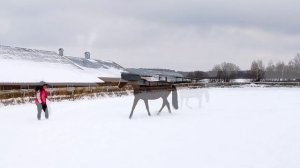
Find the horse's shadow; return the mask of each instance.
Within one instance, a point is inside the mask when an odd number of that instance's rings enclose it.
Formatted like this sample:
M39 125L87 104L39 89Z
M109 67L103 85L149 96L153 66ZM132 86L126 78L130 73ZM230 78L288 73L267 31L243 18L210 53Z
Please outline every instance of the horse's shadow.
M182 90L179 92L180 102L180 109L184 108L182 107L186 107L193 110L194 106L191 106L190 103L191 100L195 100L196 98L197 104L197 108L202 108L203 101L205 98L206 102L209 102L210 96L209 92L207 88L203 88L199 89L194 89Z

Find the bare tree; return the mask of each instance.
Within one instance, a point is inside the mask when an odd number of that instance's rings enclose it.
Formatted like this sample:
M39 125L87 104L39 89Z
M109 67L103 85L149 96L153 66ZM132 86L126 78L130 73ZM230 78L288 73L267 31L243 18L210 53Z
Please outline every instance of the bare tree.
M215 74L217 82L221 82L223 79L223 75L222 70L220 65L215 65L212 70Z
M284 62L278 62L275 67L276 76L278 79L278 81L282 81L284 79L285 67L286 67Z
M215 65L213 69L211 70L217 73L217 77L219 80L220 81L226 82L230 82L230 80L235 78L237 74L240 69L238 66L232 63L222 62L224 63L218 64L220 65Z
M263 80L265 73L265 68L262 61L260 60L256 60L258 61L253 61L251 65L250 74L251 72L251 78L255 81L261 81L262 78Z
M293 75L289 77L292 78L300 78L300 53L298 53L295 58L291 60L288 65L289 69L289 73Z
M299 52L296 56L296 57L293 58L290 62L290 64L294 66L295 67L300 69L300 54Z
M274 80L276 78L275 71L275 66L273 62L271 61L270 61L267 66L265 70L265 79L268 80Z

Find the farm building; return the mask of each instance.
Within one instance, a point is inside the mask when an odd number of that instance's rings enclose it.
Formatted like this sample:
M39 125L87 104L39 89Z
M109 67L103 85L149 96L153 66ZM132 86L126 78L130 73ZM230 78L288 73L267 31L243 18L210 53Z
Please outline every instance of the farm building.
M0 46L0 82L2 86L5 85L39 84L40 82L44 82L50 85L73 85L75 86L92 85L103 83L105 82L99 78L103 78L109 81L109 79L119 79L121 72L125 72L125 69L119 65L113 62L90 59L90 54L85 52L85 57L81 58L79 57L63 56L63 49L60 49L59 52L38 50L5 46Z
M121 66L114 62L91 59L89 53L85 53L85 57L83 56L82 58L63 55L63 49L59 49L59 52L39 50L6 46L0 45L0 91L2 90L0 97L8 98L15 97L19 97L21 91L24 96L26 94L31 95L34 88L42 83L47 83L54 93L55 88L64 88L64 93L71 92L73 96L77 88L81 88L80 94L84 89L92 92L92 89L100 91L103 90L117 89L115 85L120 81L121 72L125 72L125 69ZM15 96L12 96L12 90L19 93ZM112 85L113 82L114 87L107 87Z
M118 86L121 83L127 83L121 77L121 73L126 73L135 74L141 77L143 84L141 85L157 85L160 83L180 83L184 81L184 76L176 71L163 69L145 69L141 68L137 69L126 69L112 61L108 61L93 59L93 56L88 52L83 53L81 57L77 57L64 55L64 51L61 47L58 52L23 48L6 46L0 45L0 104L5 99L30 97L31 99L34 94L34 88L43 83L47 83L50 88L49 90L52 97L60 98L63 97L68 98L81 97L87 95L99 95L104 93L119 94L125 93L130 87L120 89Z
M163 81L176 83L178 82L182 82L184 78L185 77L181 74L173 70L163 69L156 69L136 68L128 68L127 71L133 74L135 74L139 75L144 79L148 81Z
M124 68L118 64L112 61L108 61L92 59L91 56L90 52L85 52L83 57L63 56L63 52L60 52L60 56L62 56L66 59L68 60L74 65L87 73L95 75L103 81L107 83L115 82L119 82L120 80L121 74L122 72L126 72Z

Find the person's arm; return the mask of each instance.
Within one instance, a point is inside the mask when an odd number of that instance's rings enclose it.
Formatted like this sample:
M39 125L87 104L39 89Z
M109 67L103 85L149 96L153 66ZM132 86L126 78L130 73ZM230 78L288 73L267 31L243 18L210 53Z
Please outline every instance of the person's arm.
M47 94L45 90L42 90L41 93L41 98L42 104L46 104L46 102Z
M37 92L36 95L37 102L39 103L43 102L41 100L40 92Z

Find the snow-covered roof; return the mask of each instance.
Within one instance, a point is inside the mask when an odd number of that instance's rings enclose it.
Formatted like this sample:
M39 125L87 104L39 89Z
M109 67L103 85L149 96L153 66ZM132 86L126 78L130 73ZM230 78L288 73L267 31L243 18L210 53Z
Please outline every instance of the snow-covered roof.
M139 69L133 68L128 68L127 71L131 73L136 74L143 76L152 77L158 76L171 77L175 77L182 78L185 77L181 74L173 70L163 69L153 69L137 68Z
M2 61L3 59L10 60L15 60L30 61L39 63L44 62L48 63L52 63L69 64L68 61L58 55L56 52L52 51L37 50L33 49L23 48L6 46L0 45L0 57Z
M124 68L116 63L111 61L107 61L91 59L81 58L79 57L63 56L70 61L75 65L81 69L91 74L93 74L97 76L97 77L116 78L120 78L122 72L126 72Z
M115 77L120 76L120 73L125 69L115 63L97 60L86 60L85 58L81 58L61 56L56 53L57 52L52 51L36 50L32 49L4 46L0 45L0 83L35 83L43 81L47 83L104 83L99 77Z

